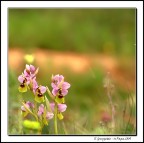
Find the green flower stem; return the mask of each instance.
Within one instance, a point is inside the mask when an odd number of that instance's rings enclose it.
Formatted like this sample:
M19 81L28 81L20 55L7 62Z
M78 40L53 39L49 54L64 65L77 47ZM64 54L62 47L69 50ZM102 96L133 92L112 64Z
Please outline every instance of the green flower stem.
M25 104L25 103L22 102L23 105L29 113L33 115L36 119L38 122L38 118L36 114L35 114L28 108L27 107Z
M34 99L34 108L35 106L34 111L36 115L37 113L37 103Z
M41 135L42 134L42 130L44 126L43 122L42 124L41 122L41 127L38 133Z
M50 91L48 87L46 87L47 89L47 91L52 100L56 99L55 98Z
M57 103L55 102L54 117L54 124L55 134L58 134L57 123Z
M37 103L34 99L34 107L35 105L34 112L35 112L34 115L36 119L36 121L38 121L37 110Z

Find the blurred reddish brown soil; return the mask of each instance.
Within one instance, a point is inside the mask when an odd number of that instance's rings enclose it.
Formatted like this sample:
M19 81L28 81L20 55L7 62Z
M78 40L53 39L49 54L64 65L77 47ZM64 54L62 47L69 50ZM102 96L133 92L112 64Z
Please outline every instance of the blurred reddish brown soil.
M45 50L38 49L34 51L33 54L34 55L36 64L42 66L40 67L44 67L49 63L51 63L54 69L55 68L62 68L66 67L75 73L80 74L88 71L92 71L92 68L101 68L106 74L106 72L110 72L112 76L113 79L125 88L134 89L135 89L135 64L132 59L129 62L131 69L126 69L121 66L120 65L120 61L117 59L111 56L98 54L91 54L93 55L85 54L81 54L69 52L61 52ZM25 52L19 48L11 48L13 49L9 49L8 55L9 67L12 69L19 69L19 64L20 66L23 62L24 64L24 55L28 53ZM128 87L124 86L127 84Z

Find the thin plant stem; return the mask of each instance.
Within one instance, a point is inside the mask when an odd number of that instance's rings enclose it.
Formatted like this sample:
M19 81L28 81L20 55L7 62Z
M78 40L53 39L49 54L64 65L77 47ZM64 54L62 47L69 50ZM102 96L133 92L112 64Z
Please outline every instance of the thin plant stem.
M42 130L44 126L43 122L42 124L41 122L41 127L38 133L41 135L42 134Z
M55 98L50 91L48 87L46 87L47 89L47 91L52 100L56 99Z
M66 126L65 126L64 122L62 122L64 133L67 134Z
M113 85L110 80L109 73L108 73L106 78L105 81L105 85L104 86L106 87L107 93L108 98L110 103L112 115L111 114L112 122L112 134L114 132L115 126L115 107L112 100L112 92L111 94L113 86Z
M115 106L113 104L110 91L108 90L107 89L107 93L109 100L110 104L112 113L112 133L114 131L115 125Z
M37 103L34 99L34 103L35 109L34 108L35 116L36 120L38 121L37 112Z
M54 124L55 134L58 134L57 123L57 103L55 102L54 117Z

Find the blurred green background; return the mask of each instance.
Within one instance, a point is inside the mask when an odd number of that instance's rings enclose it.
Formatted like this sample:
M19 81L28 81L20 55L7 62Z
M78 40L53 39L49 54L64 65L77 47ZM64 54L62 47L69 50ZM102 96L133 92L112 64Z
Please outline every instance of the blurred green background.
M136 16L135 18L136 10L134 9L38 9L40 10L34 9L9 9L9 47L14 47L16 46L26 48L30 48L37 47L55 50L71 51L78 52L105 52L117 54L122 54L135 55L135 46L134 48L135 40L135 24Z
M29 130L23 131L22 120L20 113L21 102L22 98L27 99L32 96L26 95L19 95L18 88L19 84L17 78L23 71L26 63L31 63L37 67L40 67L37 79L40 84L49 86L51 89L50 82L51 74L62 74L71 85L69 93L66 97L66 102L68 107L64 115L65 116L64 121L59 123L59 128L60 134L109 134L109 129L106 123L101 127L100 121L105 122L105 118L111 118L111 110L104 86L103 80L104 80L107 72L109 71L115 86L112 98L116 108L116 119L117 125L115 130L115 134L134 134L136 129L136 112L135 73L136 31L136 9L89 9L85 8L81 9L75 9L71 8L67 9L56 9L53 8L49 9L8 9L8 28L9 50L9 90L8 101L9 109L8 113L9 117L8 134L33 134L34 130ZM48 128L44 129L43 133L48 133L53 134L53 123L51 122ZM111 124L111 119L107 122Z

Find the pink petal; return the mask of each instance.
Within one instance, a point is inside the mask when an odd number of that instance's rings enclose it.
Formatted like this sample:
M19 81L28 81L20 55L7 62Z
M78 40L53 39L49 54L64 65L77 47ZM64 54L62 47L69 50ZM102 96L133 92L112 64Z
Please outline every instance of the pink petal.
M30 83L29 79L26 83L28 86Z
M54 111L55 103L50 103L50 106L53 113Z
M26 105L27 105L32 108L34 108L34 104L32 102L28 101L27 100Z
M35 74L30 74L30 78L32 79L35 78Z
M18 77L19 82L22 83L23 83L23 82L25 78L21 75Z
M26 64L26 68L29 72L30 70L30 66Z
M25 106L21 106L21 110L23 111L27 111L26 110L24 107Z
M38 85L35 79L32 80L33 88L33 89L37 89L38 87Z
M46 117L48 119L52 119L54 115L53 113L49 112L47 112Z
M70 88L70 84L67 82L63 82L62 87L62 89L66 89Z
M42 115L43 112L39 111L38 112L38 116Z
M36 90L38 87L38 85L35 79L36 79L36 78L32 80L33 89L34 95L36 91Z
M29 76L29 74L26 70L25 68L24 72L24 76L27 77Z
M35 71L35 67L32 65L30 65L30 70L33 74Z
M64 112L66 110L67 106L66 104L58 104L58 108L59 112Z
M62 93L63 96L67 95L68 91L67 89L62 89L61 93Z
M29 75L24 77L27 79L27 83L29 80L29 83L31 79Z
M64 78L61 74L59 77L59 82L61 82Z
M29 102L30 103L28 100L25 104L26 107L29 108L30 108ZM24 106L21 106L21 110L23 111L27 111L26 110Z
M55 85L57 84L51 83L52 88L56 88L57 86Z
M39 111L43 113L44 111L44 105L42 103L39 107Z
M36 89L33 89L33 93L36 94Z
M46 87L44 86L40 86L39 88L42 94L46 92Z
M57 81L59 80L59 74L58 74L54 76L53 76L52 80Z
M26 105L30 106L31 102L29 100L28 102L27 100Z
M52 91L52 93L55 97L56 96L58 92L58 88L54 88Z
M34 104L32 102L30 107L34 108Z

